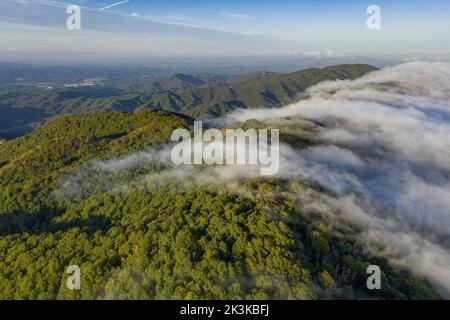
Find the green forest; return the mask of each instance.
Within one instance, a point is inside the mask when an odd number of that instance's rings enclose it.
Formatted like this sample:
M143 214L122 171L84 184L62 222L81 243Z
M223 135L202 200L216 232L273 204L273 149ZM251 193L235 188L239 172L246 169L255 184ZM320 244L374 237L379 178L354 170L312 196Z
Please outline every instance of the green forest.
M321 69L317 68L306 69L287 74L264 72L232 76L205 74L194 77L183 74L179 74L156 80L132 81L101 86L40 88L24 86L0 88L0 136L13 137L23 135L56 116L72 114L86 114L98 112L113 111L131 112L147 108L176 112L195 117L218 117L237 109L246 109L264 107L280 107L285 104L294 101L310 87L322 81L333 80L355 79L377 69L372 66L364 64L348 64L325 67Z
M181 185L176 178L168 178L162 184L144 183L137 178L163 170L164 163L145 162L119 175L104 175L95 168L83 170L90 161L122 158L137 151L160 146L168 142L173 130L180 127L191 128L192 118L164 111L141 110L133 113L111 112L65 116L53 120L33 132L0 144L0 299L332 299L435 299L440 297L426 281L388 263L387 259L371 256L352 238L334 230L326 219L313 215L287 195L293 192L302 193L306 197L317 197L323 190L305 181L288 181L272 178L241 180L244 193L212 183ZM382 267L382 290L368 290L366 286L366 267L374 263ZM66 268L70 265L79 265L81 269L81 290L71 290L66 287L67 276ZM78 184L64 185L69 177L95 177L80 185L82 190L70 189ZM282 131L282 140L299 145L308 144L308 139L295 139ZM130 185L136 186L118 190L104 186Z

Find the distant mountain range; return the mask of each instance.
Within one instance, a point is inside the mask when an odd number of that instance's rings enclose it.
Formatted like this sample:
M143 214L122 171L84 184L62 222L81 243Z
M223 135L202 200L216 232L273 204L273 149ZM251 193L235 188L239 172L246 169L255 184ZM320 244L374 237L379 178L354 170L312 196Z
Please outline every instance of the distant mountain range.
M220 117L230 111L241 108L278 107L294 101L308 88L324 80L354 79L375 70L373 66L362 64L346 64L327 67L322 69L314 68L286 74L263 72L234 76L204 73L196 75L178 74L156 80L145 80L122 82L107 86L82 83L74 84L69 87L43 88L21 86L0 89L0 135L7 137L14 137L30 131L53 117L68 114L83 114L104 111L116 111L129 112L146 108L177 112L196 118Z
M234 79L229 83L212 86L204 86L181 92L167 92L154 95L144 106L150 108L168 110L178 112L195 117L219 117L230 111L241 108L278 107L294 101L308 88L322 81L342 79L354 79L376 69L368 65L340 65L319 69L308 69L288 74L264 73L257 74L245 79Z

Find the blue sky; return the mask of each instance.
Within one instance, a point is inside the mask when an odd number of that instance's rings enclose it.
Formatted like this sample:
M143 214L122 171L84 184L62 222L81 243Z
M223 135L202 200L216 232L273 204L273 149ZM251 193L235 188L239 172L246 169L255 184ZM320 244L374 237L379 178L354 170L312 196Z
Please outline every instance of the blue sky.
M334 1L326 0L307 1L280 0L276 1L234 0L221 1L215 0L188 1L184 0L132 0L103 11L97 10L120 0L77 0L63 1L41 0L0 0L0 59L10 56L58 56L65 55L74 56L89 55L93 57L108 56L124 57L153 56L230 56L306 54L319 55L450 55L450 1L440 0L367 0ZM79 4L82 9L82 30L68 31L64 24L68 16L65 11L68 4ZM366 28L367 6L377 4L381 10L381 30L371 31Z

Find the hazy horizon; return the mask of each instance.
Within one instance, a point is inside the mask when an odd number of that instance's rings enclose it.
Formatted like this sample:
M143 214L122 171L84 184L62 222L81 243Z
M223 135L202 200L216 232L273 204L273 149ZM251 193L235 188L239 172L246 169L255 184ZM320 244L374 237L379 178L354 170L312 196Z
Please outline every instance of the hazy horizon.
M230 1L225 4L217 1L198 1L194 4L181 0L171 2L130 0L115 6L100 10L116 1L77 0L68 2L44 0L3 0L0 4L0 61L27 62L89 62L122 61L137 59L176 58L187 57L197 58L274 57L309 58L335 58L361 56L378 58L384 56L407 58L448 58L450 54L450 23L445 14L450 8L450 4L439 1L377 1L381 16L381 30L369 30L366 25L368 17L367 8L374 3L367 1L347 1L343 4L330 1L248 1L242 2ZM81 7L80 30L68 30L66 23L71 14L66 12L68 5L77 5Z

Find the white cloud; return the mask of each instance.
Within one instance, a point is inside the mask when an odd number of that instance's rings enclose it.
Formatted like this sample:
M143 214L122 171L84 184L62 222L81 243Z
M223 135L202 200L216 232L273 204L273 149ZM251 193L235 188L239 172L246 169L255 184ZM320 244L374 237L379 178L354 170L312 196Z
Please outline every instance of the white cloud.
M228 117L234 120L244 121L250 119L273 122L277 119L301 117L320 122L325 126L318 128L315 136L320 145L299 152L296 157L285 159L284 168L291 178L296 174L317 182L335 192L339 198L325 198L317 203L312 203L321 213L327 213L330 219L339 220L345 225L357 225L360 230L359 238L374 253L389 257L391 261L427 278L446 296L450 296L450 200L450 75L450 64L442 63L412 62L372 73L355 81L337 81L320 83L305 93L309 98L280 109L263 109L238 111Z
M310 98L279 109L240 110L230 115L225 121L256 119L268 123L272 127L278 123L289 123L292 131L306 118L321 123L311 136L318 144L305 149L297 149L287 145L280 145L280 170L277 177L293 180L306 180L317 183L331 191L333 196L322 194L317 197L310 197L304 193L293 193L289 195L300 202L305 211L322 215L339 228L352 233L372 254L385 256L394 264L410 270L417 275L427 278L445 297L450 297L450 164L450 64L414 62L372 73L355 81L337 81L320 83L306 92ZM230 166L202 167L188 166L172 167L165 149L135 154L127 158L91 164L80 170L81 176L71 176L62 181L62 193L75 192L90 194L85 188L90 185L110 190L126 191L144 182L155 187L176 178L180 188L187 189L198 183L217 183L239 191L241 179L260 176L256 166ZM119 174L125 170L130 170L155 159L167 166L161 172L135 176L135 181L125 181L123 185L106 184L100 187L95 181L108 181L108 179L97 179L97 174Z
M220 13L222 14L222 15L231 19L236 20L253 20L256 18L247 14L241 13L231 12L225 11Z

